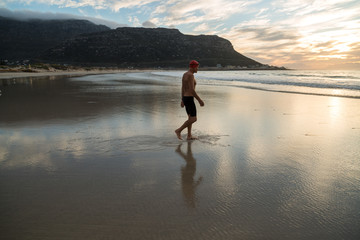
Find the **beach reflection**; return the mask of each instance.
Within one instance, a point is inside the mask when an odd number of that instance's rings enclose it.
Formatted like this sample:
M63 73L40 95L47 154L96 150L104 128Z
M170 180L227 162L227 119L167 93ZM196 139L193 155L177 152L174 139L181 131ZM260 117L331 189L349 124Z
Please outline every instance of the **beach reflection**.
M195 208L197 199L196 196L196 189L202 181L203 179L201 175L196 181L195 175L196 173L196 160L193 155L191 146L193 142L194 141L188 141L187 144L187 149L186 153L182 151L181 146L183 145L181 144L177 146L176 152L185 160L186 164L186 165L181 168L182 191L186 205L190 208Z
M96 239L101 233L104 238L143 239L149 236L153 239L261 239L267 236L272 239L296 239L300 236L322 235L327 239L358 239L360 191L359 184L360 168L358 162L360 158L360 115L359 100L342 98L276 93L222 87L200 86L201 94L207 102L206 108L199 108L199 121L195 126L195 133L201 140L180 143L173 132L176 125L187 118L178 104L179 87L127 81L105 81L102 76L96 76L94 82L64 79L21 82L3 87L0 99L0 203L0 222L7 233L2 233L4 239L23 239L29 236L40 239L59 234L65 239ZM160 237L159 232L167 234ZM191 217L197 221L188 221Z

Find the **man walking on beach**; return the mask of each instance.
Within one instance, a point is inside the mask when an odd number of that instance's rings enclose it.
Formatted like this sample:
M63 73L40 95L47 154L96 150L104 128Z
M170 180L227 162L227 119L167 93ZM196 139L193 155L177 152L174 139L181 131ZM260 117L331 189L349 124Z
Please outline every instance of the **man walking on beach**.
M195 97L201 106L204 106L204 103L195 91L196 83L194 76L194 73L197 73L199 65L198 61L192 60L189 66L189 70L183 74L182 82L181 97L182 95L181 107L185 107L186 111L188 115L188 120L184 122L184 124L179 128L175 130L177 137L182 141L181 133L183 129L188 128L187 140L194 140L198 138L192 136L191 131L193 123L197 121L197 114L194 99Z

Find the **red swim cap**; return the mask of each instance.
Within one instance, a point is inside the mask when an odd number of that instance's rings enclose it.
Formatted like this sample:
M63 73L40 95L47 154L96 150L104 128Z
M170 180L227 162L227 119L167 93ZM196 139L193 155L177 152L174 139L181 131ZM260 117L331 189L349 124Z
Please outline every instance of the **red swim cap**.
M192 60L189 65L191 68L195 68L195 67L199 66L199 64L196 60Z

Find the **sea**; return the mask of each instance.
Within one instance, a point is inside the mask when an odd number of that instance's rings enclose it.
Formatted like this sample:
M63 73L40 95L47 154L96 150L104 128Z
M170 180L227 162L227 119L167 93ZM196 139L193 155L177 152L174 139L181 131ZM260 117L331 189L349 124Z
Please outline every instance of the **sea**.
M315 70L300 70L244 71L200 71L194 75L199 85L202 84L220 86L228 86L255 89L267 91L305 94L331 96L354 98L360 98L360 71L353 70L355 71ZM167 77L163 80L170 81L177 81L181 78L184 71L156 71L151 73L152 77L151 78L159 80L162 77Z

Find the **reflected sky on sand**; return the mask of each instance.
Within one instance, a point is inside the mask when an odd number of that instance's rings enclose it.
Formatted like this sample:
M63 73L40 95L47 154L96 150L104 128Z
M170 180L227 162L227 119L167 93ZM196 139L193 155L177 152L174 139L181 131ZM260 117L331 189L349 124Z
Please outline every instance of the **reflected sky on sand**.
M0 83L0 110L0 230L5 239L102 239L221 239L358 239L360 220L360 115L359 100L343 98L276 93L228 87L198 85L198 92L205 101L205 108L198 107L198 120L193 127L194 134L200 138L195 141L179 141L173 131L188 118L179 101L179 83L129 78L125 73L72 78L19 79Z
M195 208L197 199L196 194L196 190L198 186L201 182L202 181L202 177L201 176L196 179L195 177L196 173L196 160L193 155L191 148L193 141L188 141L186 145L187 145L186 153L185 151L184 153L181 147L183 145L181 144L177 147L176 151L185 161L185 166L181 167L181 171L182 189L184 198L187 205L192 208Z

